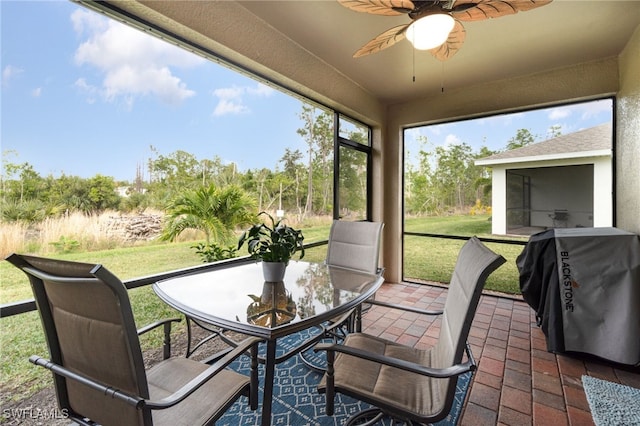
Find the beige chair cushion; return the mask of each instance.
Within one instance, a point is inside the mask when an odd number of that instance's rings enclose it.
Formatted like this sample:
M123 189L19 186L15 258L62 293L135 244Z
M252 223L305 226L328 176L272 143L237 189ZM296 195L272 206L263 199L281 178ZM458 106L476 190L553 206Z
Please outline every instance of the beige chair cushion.
M330 265L354 269L371 273L377 273L382 223L370 222L359 222L341 221L335 220L332 225L330 232L326 263Z
M439 413L443 408L445 401L435 396L442 394L437 389L451 379L434 379L376 363L337 353L335 363L335 386L346 393L355 392L359 395L383 402L387 405L394 407L397 411L418 413L422 416L427 417ZM366 350L381 355L405 360L427 366L431 365L431 350L420 350L391 342L374 336L359 333L347 335L343 345ZM317 388L323 392L326 387L324 376Z
M250 382L249 378L227 369L222 371L182 402L170 408L163 410L153 410L153 417L154 425L165 425L169 426L182 425L195 425L206 424L213 419L213 415L218 411L222 414L225 413L221 409L231 405L235 400L235 395ZM169 396L209 367L203 363L184 358L171 358L156 365L147 372L148 384L152 400L156 401Z

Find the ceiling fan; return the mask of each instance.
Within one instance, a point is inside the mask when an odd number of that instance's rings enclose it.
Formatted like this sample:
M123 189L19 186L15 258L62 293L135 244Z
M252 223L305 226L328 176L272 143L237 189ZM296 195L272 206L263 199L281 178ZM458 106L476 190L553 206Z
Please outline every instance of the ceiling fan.
M412 22L394 27L377 36L354 53L355 58L378 52L406 38L413 44L416 49L429 50L432 55L440 61L444 61L452 57L461 47L467 34L461 21L477 21L504 16L522 11L527 11L548 4L551 0L416 0L337 0L340 4L354 11L389 16L408 14ZM420 44L423 40L422 31L431 32L439 28L439 39Z

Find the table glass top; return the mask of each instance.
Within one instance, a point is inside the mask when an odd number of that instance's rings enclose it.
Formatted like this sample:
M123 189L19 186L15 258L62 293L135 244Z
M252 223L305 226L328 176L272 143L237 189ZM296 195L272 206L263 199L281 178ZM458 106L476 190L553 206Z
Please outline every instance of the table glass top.
M156 283L153 288L159 296L170 305L187 314L203 320L218 319L254 326L273 328L302 321L332 310L368 293L375 291L382 281L379 276L317 263L291 261L287 268L284 281L276 283L264 281L261 263L250 263L173 278Z

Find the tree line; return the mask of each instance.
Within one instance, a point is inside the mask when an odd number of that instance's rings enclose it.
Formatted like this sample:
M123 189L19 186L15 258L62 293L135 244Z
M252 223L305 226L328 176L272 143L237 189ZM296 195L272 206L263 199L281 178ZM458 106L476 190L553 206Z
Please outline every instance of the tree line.
M489 210L491 199L491 173L489 168L475 166L474 161L502 151L516 149L534 143L539 137L535 136L527 129L519 129L509 141L503 150L493 151L483 146L476 151L465 142L443 146L430 146L429 140L423 136L418 138L419 148L417 153L406 153L406 157L415 159L405 163L405 213L410 215L433 214L441 214L453 212L483 212ZM550 137L556 137L561 135L560 126L552 126L549 130Z
M212 187L223 189L231 186L244 193L243 199L250 199L256 211L281 209L301 220L310 215L332 215L333 204L333 113L304 104L299 116L303 125L296 131L305 144L306 150L286 148L274 169L259 168L240 171L235 163L224 162L218 157L200 159L188 152L180 150L164 155L151 145L151 156L144 168L139 166L133 182L117 181L112 177L100 175L88 178L63 174L59 176L42 176L28 162L16 163L17 152L4 151L0 187L3 221L37 222L45 218L78 211L87 214L98 214L106 210L129 212L151 208L165 211L183 196ZM364 158L347 154L344 163L346 173L341 177L345 185L343 199L348 200L361 200L365 197L366 165ZM354 133L353 139L361 138L360 134ZM120 195L123 189L127 194Z
M181 149L166 155L161 154L152 146L152 155L145 167L146 179L140 166L133 182L116 181L113 177L98 175L88 178L67 175L53 176L42 176L28 163L12 162L16 152L4 152L0 185L3 221L37 222L47 217L78 211L87 214L97 214L106 210L139 211L149 208L165 211L177 209L176 204L187 195L197 196L198 191L205 193L232 187L238 194L239 200L250 200L250 207L255 211L282 209L299 220L312 215L333 215L333 172L334 166L333 113L304 104L299 116L303 125L296 131L305 143L305 151L286 148L275 169L261 168L240 171L235 163L225 163L218 157L201 159ZM475 153L467 143L429 148L429 141L423 138L416 162L409 164L405 171L405 209L408 214L436 214L454 210L467 209L479 202L488 206L490 190L489 170L473 165L474 160L495 153L484 147ZM366 204L366 156L355 150L342 149L339 174L341 215ZM533 143L536 139L527 129L521 129L508 143L506 150ZM357 142L366 142L362 134L355 132L348 137ZM118 188L126 188L126 196L119 195ZM556 127L554 135L560 134Z

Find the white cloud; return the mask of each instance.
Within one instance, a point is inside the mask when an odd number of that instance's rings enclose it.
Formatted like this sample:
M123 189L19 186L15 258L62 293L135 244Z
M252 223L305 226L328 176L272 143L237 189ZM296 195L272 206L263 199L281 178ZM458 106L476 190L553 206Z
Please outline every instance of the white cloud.
M406 129L404 132L405 141L413 141L417 140L423 136L423 132L424 127L414 127L412 128Z
M89 85L84 78L78 78L74 84L76 87L85 92L95 90L94 86Z
M431 125L433 126L429 126L428 129L431 133L437 136L441 134L444 126L442 125Z
M221 116L229 114L239 114L246 113L250 112L249 108L244 105L233 100L221 99L216 106L213 113L214 116Z
M41 96L42 92L42 88L39 87L34 89L31 92L32 97L36 97L36 98Z
M568 106L566 107L562 107L554 108L549 111L548 118L551 120L556 121L561 120L568 117L572 115L572 107Z
M82 93L87 97L86 99L88 103L93 104L96 100L96 96L99 95L99 88L88 84L84 78L80 78L75 81L74 86Z
M16 76L22 73L23 69L20 68L12 65L6 65L2 72L2 85L3 87L9 84L10 80L11 80Z
M213 116L220 116L228 114L241 114L251 112L250 108L244 102L245 96L258 97L270 97L275 91L275 90L261 83L257 83L256 86L235 86L215 89L213 92L214 97L218 98L218 102L213 112Z
M432 134L438 136L453 131L450 129L454 129L456 124L451 122L445 122L447 123L436 124L427 126L428 131Z
M103 79L99 86L100 95L107 101L121 101L131 107L136 98L143 96L154 96L162 102L172 105L177 105L196 94L179 78L174 75L171 68L176 67L188 68L204 63L204 59L113 20L108 20L88 11L78 10L72 14L71 18L75 31L85 39L75 51L75 60L78 65L89 65L98 69L103 75ZM84 88L98 86L88 84L83 77Z
M71 15L71 19L74 29L77 34L90 33L95 33L107 30L109 25L109 20L108 20L96 13L90 13L84 10L78 10Z
M604 112L607 113L611 113L612 104L609 99L581 104L579 108L581 112L581 119L586 120L594 117Z
M575 114L580 116L580 120L588 120L593 118L604 112L605 113L611 113L611 104L610 100L606 99L600 101L588 102L555 108L550 111L548 117L552 120L561 120Z
M247 90L248 93L253 95L260 96L268 97L272 95L275 91L276 90L264 84L260 83L258 83L256 87L248 87Z
M449 147L453 145L459 145L461 142L461 140L457 135L453 134L448 134L445 138L444 146Z
M245 91L245 88L240 87L236 86L231 87L215 89L213 92L214 96L215 96L221 99L234 99L241 98Z

